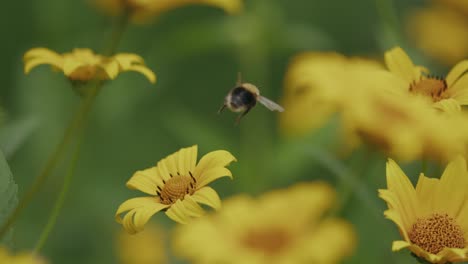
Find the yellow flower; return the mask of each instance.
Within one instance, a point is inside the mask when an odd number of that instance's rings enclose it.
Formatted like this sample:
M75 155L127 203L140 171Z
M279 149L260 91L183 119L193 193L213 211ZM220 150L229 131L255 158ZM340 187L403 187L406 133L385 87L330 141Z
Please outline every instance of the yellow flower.
M137 22L144 22L149 19L176 8L194 4L211 6L223 9L226 13L233 14L239 12L242 8L243 5L242 0L94 0L97 6L113 15L118 15L124 13L126 9L130 14L133 20Z
M341 124L346 141L351 149L365 142L392 156L402 160L415 160L423 157L437 161L447 161L458 155L465 155L468 141L468 115L460 111L454 111L450 114L443 113L432 107L427 101L417 97L409 97L403 98L394 94L362 92L356 90L353 98L343 103L343 110L340 114ZM391 79L387 82L372 79L364 74L360 83L362 87L374 85L380 89L389 89L392 85ZM451 104L444 104L448 109Z
M457 10L465 13L465 15L468 15L468 2L464 0L440 0L436 1L447 6L449 6Z
M298 55L292 59L287 71L285 81L284 95L281 104L288 110L280 114L280 128L285 135L292 136L301 136L322 126L332 115L341 109L341 102L343 95L352 96L348 91L360 88L353 85L353 78L349 71L360 70L372 70L384 68L375 61L356 58L348 58L340 54L334 53L330 53L307 52Z
M409 57L399 46L390 50L385 53L385 61L388 68L391 72L402 79L403 83L402 85L395 85L401 94L409 93L419 95L432 101L436 106L445 99L451 99L455 100L461 105L468 105L468 74L466 74L468 70L468 60L461 61L452 68L445 78L442 78L426 76L427 70L419 66L415 66Z
M112 80L116 78L120 72L131 71L135 71L144 75L150 82L155 83L156 77L154 73L144 65L144 60L136 54L124 53L117 54L111 57L105 57L101 55L95 54L89 49L75 49L69 53L60 54L45 48L33 48L25 53L24 58L24 70L27 75L33 68L39 65L46 64L50 65L55 69L63 72L70 80L84 82L95 79L104 80Z
M462 158L458 157L448 165L440 179L430 178L421 173L415 189L405 174L393 160L388 160L386 169L387 183L387 189L379 190L379 196L388 203L388 209L384 214L389 219L397 225L403 240L393 241L392 251L396 251L407 248L420 257L432 263L442 263L468 261L468 203L467 199L468 181L468 173L466 167L466 161Z
M408 19L407 25L409 36L413 41L423 52L444 64L448 65L452 65L457 62L468 57L468 19L466 14L459 13L455 10L442 5L431 5L429 7L417 10L411 13ZM460 0L460 2L468 3L468 1Z
M3 264L46 264L45 260L37 256L30 253L25 253L27 252L16 254L18 255L11 255L6 248L0 247L0 263Z
M300 263L337 263L354 252L356 241L354 230L350 224L340 219L332 218L324 218L326 211L333 205L335 194L331 187L324 183L316 182L298 184L288 189L273 191L255 199L242 195L231 198L224 202L223 209L213 215L198 219L189 225L177 227L174 236L174 249L176 254L199 264L215 264L219 263L232 264L242 263L257 264Z
M162 264L169 263L165 251L165 247L164 243L165 239L165 232L160 226L154 225L148 225L145 230L137 234L130 235L126 232L120 232L118 236L116 253L117 253L120 264Z
M143 230L144 226L151 216L162 210L166 210L166 215L175 221L184 224L188 223L193 218L203 216L204 212L199 203L209 206L215 209L219 209L221 204L220 199L216 191L206 185L215 180L221 177L227 176L232 177L231 172L225 167L237 159L228 152L221 150L211 152L202 157L197 165L197 145L188 148L184 148L173 154L158 162L156 166L141 171L137 171L126 184L128 188L139 190L152 196L135 198L128 200L120 205L116 213L116 220L123 225L126 230L130 233L135 233ZM122 219L120 214L129 211Z

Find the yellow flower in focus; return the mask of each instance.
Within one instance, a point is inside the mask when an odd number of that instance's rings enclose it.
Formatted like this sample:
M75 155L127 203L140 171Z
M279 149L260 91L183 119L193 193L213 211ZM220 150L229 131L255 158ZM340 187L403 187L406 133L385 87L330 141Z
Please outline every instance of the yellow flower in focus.
M61 71L72 81L85 82L95 79L102 80L114 80L121 72L130 71L134 71L143 74L151 83L155 83L156 77L154 73L144 65L144 61L141 57L135 54L127 53L123 53L117 54L111 57L105 57L101 55L95 54L89 49L75 49L69 53L60 54L45 48L33 48L25 53L24 58L24 70L27 75L33 68L43 64L51 65L53 69Z
M323 182L297 184L289 189L273 191L263 195L257 199L242 195L234 197L224 202L223 209L208 217L198 219L190 225L177 227L174 237L174 250L176 254L196 263L201 264L215 264L219 263L232 264L242 263L257 264L302 263L338 263L344 258L352 254L356 245L356 237L352 226L343 220L334 218L322 218L327 210L333 205L335 194L331 187Z
M141 171L137 171L126 184L128 188L142 191L151 196L130 199L120 205L116 213L116 219L131 234L141 231L152 215L162 210L166 210L166 215L175 221L184 224L188 223L192 218L199 217L204 214L204 210L199 204L203 204L211 207L217 210L222 205L219 197L215 190L205 185L221 177L228 176L232 178L231 172L226 168L224 168L237 159L228 152L223 150L214 151L203 156L197 165L197 145L191 147L182 149L158 162L156 166ZM128 212L122 219L121 213Z
M145 230L137 234L129 234L126 232L120 232L118 236L117 245L117 250L116 250L120 264L162 264L169 263L166 255L164 242L165 240L165 234L163 229L156 225L148 225Z
M461 105L468 105L468 73L468 60L461 61L452 68L445 78L442 78L426 76L427 70L419 66L415 66L409 57L399 46L390 50L385 53L385 61L388 68L392 73L401 78L404 84L395 86L402 94L409 93L419 95L432 101L436 106L445 99L451 99L455 100Z
M6 248L0 247L0 263L3 264L46 264L47 262L41 258L30 253L20 253L16 255L14 255L10 254Z
M416 255L432 263L440 263L468 261L468 200L468 175L465 159L458 157L448 165L440 179L430 178L421 173L415 189L405 174L393 160L388 160L386 169L387 189L379 190L379 196L387 202L389 209L383 214L397 225L403 240L393 242L392 250L396 251L407 248Z
M426 8L417 10L410 14L407 25L409 35L415 43L422 51L446 65L452 65L463 59L468 58L468 19L467 15L442 5L433 5ZM468 3L466 0L460 0L460 2Z
M234 14L239 12L242 8L243 4L242 0L94 0L98 7L112 15L120 15L127 11L135 22L143 22L162 13L181 7L188 5L206 5L220 8L229 14Z
M288 110L280 114L280 128L285 135L292 136L301 136L320 127L335 113L341 109L341 102L343 96L352 97L352 91L360 88L353 84L352 76L348 71L361 70L374 70L383 68L380 64L375 61L357 58L348 58L340 54L330 52L326 53L310 52L305 52L293 58L288 68L285 79L284 95L281 104Z

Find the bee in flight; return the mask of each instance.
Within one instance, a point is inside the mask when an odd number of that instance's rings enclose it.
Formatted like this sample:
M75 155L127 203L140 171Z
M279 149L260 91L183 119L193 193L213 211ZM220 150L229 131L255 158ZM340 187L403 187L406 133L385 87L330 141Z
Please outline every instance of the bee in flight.
M223 106L219 109L218 113L221 113L226 107L234 112L243 112L236 118L236 124L240 123L240 119L244 116L259 102L267 108L272 111L276 111L283 112L284 108L267 98L260 95L259 89L254 85L250 83L242 83L240 74L239 72L237 82L235 87L231 89L225 98Z

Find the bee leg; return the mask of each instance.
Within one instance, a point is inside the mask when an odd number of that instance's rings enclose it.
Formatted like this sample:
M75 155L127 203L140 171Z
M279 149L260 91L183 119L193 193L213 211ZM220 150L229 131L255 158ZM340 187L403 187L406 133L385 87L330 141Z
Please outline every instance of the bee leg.
M247 114L252 108L250 107L248 108L243 112L236 118L236 125L239 125L241 118Z
M219 114L225 109L226 105L224 103L218 111L218 115Z

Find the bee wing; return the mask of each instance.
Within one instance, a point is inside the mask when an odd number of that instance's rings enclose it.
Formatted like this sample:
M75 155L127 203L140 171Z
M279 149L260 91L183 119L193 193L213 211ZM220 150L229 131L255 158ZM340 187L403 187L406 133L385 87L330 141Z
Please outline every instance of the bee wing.
M276 111L283 112L284 110L285 109L276 103L267 98L260 95L258 97L258 101L267 108L272 111Z

